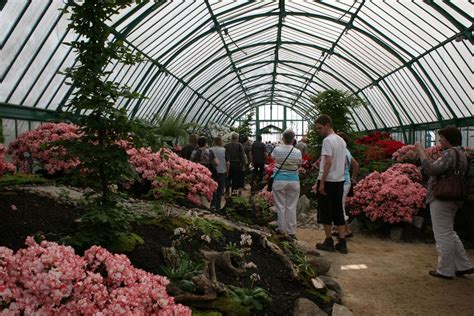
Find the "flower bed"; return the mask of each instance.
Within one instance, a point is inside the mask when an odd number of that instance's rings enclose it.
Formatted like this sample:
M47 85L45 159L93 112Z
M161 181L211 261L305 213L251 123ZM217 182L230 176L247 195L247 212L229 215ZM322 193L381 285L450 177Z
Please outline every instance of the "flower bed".
M424 199L426 195L426 189L420 184L413 181L417 181L421 179L421 175L416 166L403 164L397 164L382 173L376 172L372 173L358 183L354 188L354 196L347 198L347 204L352 214L356 216L362 214L368 217L372 221L381 220L389 223L412 222L414 214L424 207Z
M14 253L8 248L0 247L0 305L4 308L3 312L14 314L62 315L67 314L75 314L90 315L98 313L109 315L149 314L160 315L191 315L190 309L179 304L174 304L174 299L166 294L167 279L133 267L127 257L123 255L114 255L100 247L94 246L85 252L83 257L76 255L71 247L61 246L53 242L43 241L38 245L31 236L26 239L27 248Z
M11 172L11 173L15 172L15 166L11 163L7 161L5 161L5 157L6 149L4 145L2 144L0 144L0 176L2 176L4 174Z
M201 205L201 198L205 198L210 201L217 188L217 183L213 181L210 171L202 165L183 159L171 150L162 148L159 152L154 152L149 148L134 148L130 142L122 140L116 143L128 152L130 163L135 169L141 181L149 181L156 197L160 195L159 189L168 189L184 195L186 199L197 205ZM21 135L9 146L8 153L12 155L13 161L19 167L22 172L32 172L33 168L44 169L50 174L65 173L80 165L80 161L76 159L63 160L67 153L64 147L59 146L47 147L50 142L75 139L80 137L79 127L71 124L61 123L48 123ZM2 171L1 156L0 148L0 176Z
M415 164L415 163L419 164L419 158L418 154L414 145L405 145L392 154L392 158L396 161L402 163L411 163ZM434 160L438 159L440 157L442 149L440 144L427 148L424 150L428 157Z
M201 204L201 197L205 197L209 202L217 188L217 184L212 178L211 172L204 166L187 160L180 157L169 149L162 149L158 152L154 152L149 148L131 148L126 151L130 157L130 162L135 169L142 181L151 181L156 196L160 195L160 190L165 184L171 189L184 194L188 200L197 205ZM160 181L160 179L167 179L167 181Z
M76 139L80 137L79 127L73 124L59 123L45 123L37 128L22 134L9 145L8 152L12 157L12 162L17 166L21 172L32 172L34 167L46 170L48 174L53 174L61 171L66 172L74 168L80 164L79 160L75 159L63 160L67 153L65 148L61 146L55 146L48 148L44 147L51 142Z

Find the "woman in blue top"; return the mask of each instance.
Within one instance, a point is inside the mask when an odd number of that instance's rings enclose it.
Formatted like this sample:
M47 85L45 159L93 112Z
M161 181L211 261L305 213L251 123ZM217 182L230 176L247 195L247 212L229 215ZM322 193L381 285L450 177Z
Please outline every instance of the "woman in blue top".
M353 158L350 152L346 147L346 157L344 175L345 182L344 183L344 188L342 202L344 214L344 218L346 222L346 238L350 238L354 236L352 232L347 224L349 217L346 212L345 205L345 201L350 190L351 186L355 184L357 178L359 166L358 162ZM339 132L338 134L346 143L347 147L349 144L349 138L344 132ZM352 176L351 178L350 169L352 169Z
M275 167L273 173L274 181L272 193L278 216L278 230L282 233L289 235L290 238L295 239L296 221L296 209L299 198L300 190L299 176L298 169L302 163L301 151L293 147L292 142L295 137L295 133L291 130L286 130L282 135L283 145L275 148L272 153L272 157L275 161Z

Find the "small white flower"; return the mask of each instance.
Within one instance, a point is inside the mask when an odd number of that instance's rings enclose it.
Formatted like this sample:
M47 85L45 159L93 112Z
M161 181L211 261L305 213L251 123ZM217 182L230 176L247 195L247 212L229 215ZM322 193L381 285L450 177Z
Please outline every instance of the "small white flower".
M254 281L260 281L260 277L259 274L255 273L253 273L250 277L251 280Z
M187 218L188 217L197 217L198 215L198 213L196 211L190 210L186 213Z
M187 233L186 232L186 230L184 228L180 227L176 228L174 231L174 235L177 236L183 234Z
M247 269L257 269L257 266L252 262L247 262L244 264L244 268Z
M211 238L207 235L202 235L201 238L203 240L207 242L207 243L211 243Z
M241 238L240 245L244 246L246 245L251 246L252 242L252 238L251 235L247 234L241 234Z

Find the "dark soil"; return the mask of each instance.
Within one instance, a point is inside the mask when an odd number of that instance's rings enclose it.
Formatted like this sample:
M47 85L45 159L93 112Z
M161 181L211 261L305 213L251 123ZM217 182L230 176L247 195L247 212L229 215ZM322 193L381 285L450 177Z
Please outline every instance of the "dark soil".
M291 278L289 271L279 257L269 250L262 247L257 238L252 236L254 241L251 247L251 253L247 259L253 262L257 265L261 280L254 285L265 289L270 292L273 302L265 311L257 315L292 315L296 299L304 297L314 300L322 307L324 304L308 294L305 287ZM140 235L144 239L145 244L139 247L132 252L127 254L134 265L147 271L158 274L162 274L161 265L163 265L163 258L161 252L161 246L169 247L173 238L172 232L161 229L155 225L140 225L134 227L134 232ZM218 280L224 284L247 288L250 284L248 276L240 277L239 276L217 268L216 272ZM223 230L224 239L218 242L214 240L210 246L212 250L221 251L225 250L225 244L229 242L239 244L241 232ZM183 244L183 247L187 252L196 249L196 245Z
M82 210L73 206L60 204L55 200L29 193L12 191L0 190L0 246L4 246L16 251L24 246L25 238L30 235L41 234L45 236L47 240L56 241L74 232L75 220L81 216ZM246 258L257 265L261 280L254 285L263 288L270 292L273 302L266 310L258 315L292 315L296 298L306 297L315 301L322 307L322 302L308 294L304 285L290 278L290 273L278 256L262 246L254 236L250 255ZM127 255L134 266L156 274L163 274L161 267L164 263L160 248L171 246L173 231L169 229L164 229L154 223L135 224L132 230L144 239L145 243ZM223 240L213 240L210 246L213 250L220 251L224 250L227 243L232 242L239 245L241 232L223 230ZM242 287L250 285L248 276L240 276L217 270L217 279L225 284ZM190 253L197 250L203 242L197 237L192 239L192 244L183 244L182 249ZM191 257L196 258L195 252Z
M5 191L0 191L0 246L4 246L16 251L17 250L24 247L27 236L38 234L42 234L50 241L56 241L72 232L74 228L74 221L81 216L82 211L73 206L60 204L53 199L29 193L3 190Z

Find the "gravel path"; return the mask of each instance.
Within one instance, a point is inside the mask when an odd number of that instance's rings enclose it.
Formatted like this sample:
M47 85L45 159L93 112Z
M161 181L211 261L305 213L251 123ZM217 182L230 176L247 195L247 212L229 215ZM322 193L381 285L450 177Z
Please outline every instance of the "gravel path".
M437 260L436 250L434 244L410 243L397 243L390 240L383 240L375 237L356 235L353 240L348 241L349 254L331 253L322 252L321 255L332 262L332 267L328 274L341 284L343 291L343 304L352 310L354 315L457 315L474 315L474 275L452 280L446 280L430 277L427 272L435 267ZM314 247L315 243L324 239L324 233L320 230L299 228L296 234L299 240L308 246ZM474 249L470 249L466 252L473 263L474 261Z

